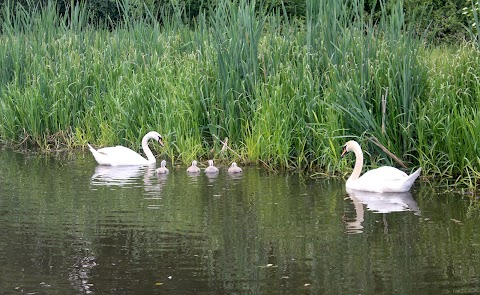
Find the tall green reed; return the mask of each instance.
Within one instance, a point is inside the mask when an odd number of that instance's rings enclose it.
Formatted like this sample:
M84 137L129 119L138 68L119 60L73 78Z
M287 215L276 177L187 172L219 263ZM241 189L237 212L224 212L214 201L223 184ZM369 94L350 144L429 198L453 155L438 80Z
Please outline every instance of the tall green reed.
M420 151L418 160L422 167L425 167L427 173L443 175L443 177L461 175L472 175L467 179L479 179L478 173L480 165L479 155L480 148L476 141L480 137L479 120L480 85L480 52L471 44L464 44L458 48L452 49L433 49L426 52L422 55L422 59L428 69L429 78L427 92L418 111L417 122L418 146L416 150Z
M242 122L250 116L249 105L255 104L255 85L261 80L258 56L259 44L262 37L266 16L261 7L258 13L256 1L237 0L232 2L226 1L219 1L214 10L208 12L208 21L211 27L208 41L210 46L215 50L216 70L215 76L219 78L215 82L215 94L204 98L209 124L209 132L219 137L228 136L235 141L240 140Z
M6 121L3 127L6 139L24 141L22 137L28 135L25 139L46 147L51 134L68 129L72 125L79 122L78 114L84 110L85 102L81 95L82 90L76 88L76 80L78 73L74 71L80 58L75 51L70 51L72 44L76 42L77 35L65 35L61 33L68 27L73 30L82 25L78 20L87 17L86 10L72 9L72 15L59 16L53 2L49 2L43 9L33 8L27 12L19 3L14 7L6 5L3 11L4 18L2 38L6 41L1 48L3 58L1 62L3 75L1 80L2 90L2 103L4 107L3 119ZM61 74L67 79L61 80L55 79Z
M23 142L46 149L64 144L84 146L87 141L96 145L124 144L138 150L141 137L149 130L157 130L165 136L166 148L155 147L160 156L187 162L195 158L222 157L220 140L228 136L230 147L236 151L225 156L277 167L315 170L323 174L342 170L347 163L339 160L339 148L347 138L365 139L374 137L387 149L412 165L420 164L427 171L444 175L475 175L480 171L478 148L470 138L478 138L478 50L464 45L457 58L440 61L404 26L401 2L388 15L385 10L377 25L363 11L363 1L307 1L307 16L305 20L289 19L281 10L271 11L262 8L254 1L239 0L234 2L224 0L189 24L183 22L181 6L177 15L160 15L160 21L147 9L141 19L127 12L123 23L113 30L89 26L89 14L83 6L72 6L67 15L59 16L53 2L43 8L28 13L19 6L4 10L5 24L0 47L0 138L9 143ZM374 144L366 144L367 163L373 163L380 159L392 163L390 157ZM119 8L128 10L126 1Z
M341 33L326 41L332 43L335 49L331 54L336 57L330 59L331 64L326 82L326 87L331 88L336 97L333 102L334 107L343 114L344 125L347 130L358 136L371 137L377 140L391 152L407 160L412 161L411 153L415 154L413 142L415 127L415 116L416 103L422 94L425 76L424 70L420 65L417 59L418 52L421 44L410 35L408 29L404 28L403 11L400 1L392 10L390 15L384 12L380 23L374 26L363 11L363 1L352 1L351 6L335 10L342 11L343 15L328 21L340 27ZM374 149L390 163L391 159L377 146L371 144L370 147Z

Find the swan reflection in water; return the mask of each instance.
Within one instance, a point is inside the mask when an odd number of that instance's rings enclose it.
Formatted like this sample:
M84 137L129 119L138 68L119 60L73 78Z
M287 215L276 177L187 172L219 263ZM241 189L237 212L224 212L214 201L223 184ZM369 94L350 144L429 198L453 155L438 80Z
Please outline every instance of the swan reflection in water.
M146 173L149 167L147 166L113 166L99 165L95 167L95 171L91 178L91 185L112 186L131 186L135 185L140 177Z
M352 201L355 209L356 217L351 221L346 221L347 229L347 233L361 233L363 228L362 222L364 221L364 205L366 206L367 210L376 213L381 213L385 214L395 212L412 211L415 215L420 216L421 214L420 210L416 202L413 198L410 192L392 193L377 193L347 189L348 196Z
M155 171L155 165L141 166L115 166L97 165L95 171L91 178L90 182L92 186L122 187L126 188L130 187L143 187L145 191L148 195L154 195L158 196L158 194L162 189L166 182L167 178L161 176L157 177Z

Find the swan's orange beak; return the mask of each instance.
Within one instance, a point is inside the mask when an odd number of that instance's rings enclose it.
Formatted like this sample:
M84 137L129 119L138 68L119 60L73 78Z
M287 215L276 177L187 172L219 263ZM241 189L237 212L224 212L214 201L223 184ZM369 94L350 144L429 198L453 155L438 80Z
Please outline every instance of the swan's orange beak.
M161 137L158 139L158 143L163 147L164 147L164 144Z
M345 144L342 148L341 158L345 157L343 156L347 153L347 149Z

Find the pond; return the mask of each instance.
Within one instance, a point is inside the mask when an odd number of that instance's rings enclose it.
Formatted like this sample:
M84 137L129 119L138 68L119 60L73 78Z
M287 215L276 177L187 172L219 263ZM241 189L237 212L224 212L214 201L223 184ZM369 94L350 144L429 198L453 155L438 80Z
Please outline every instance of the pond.
M409 193L386 196L367 194L347 194L342 178L312 179L308 175L293 173L274 174L257 167L244 167L243 174L231 177L223 166L216 177L208 177L202 173L196 176L187 176L186 167L167 165L171 174L156 176L154 168L112 168L98 166L89 153L64 156L40 156L0 150L0 294L452 294L480 294L480 206L469 197L419 180Z

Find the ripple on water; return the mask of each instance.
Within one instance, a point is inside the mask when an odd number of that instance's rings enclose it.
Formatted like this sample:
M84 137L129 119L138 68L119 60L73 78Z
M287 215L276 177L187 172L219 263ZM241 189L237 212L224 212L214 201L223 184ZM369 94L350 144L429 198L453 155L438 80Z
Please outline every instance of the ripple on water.
M0 253L1 293L74 294L157 294L230 294L234 293L341 294L363 293L408 294L479 293L479 220L474 205L464 199L432 192L427 187L411 191L419 210L393 198L382 204L380 199L355 201L345 192L344 179L315 180L298 173L272 173L259 169L247 167L239 178L230 177L222 167L215 179L201 173L196 176L188 175L184 169L172 168L166 177L157 177L152 168L98 169L90 154L79 155L80 161L60 159L46 160L0 152ZM356 221L361 234L347 235L344 231Z

